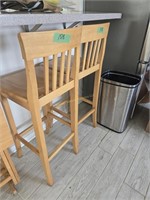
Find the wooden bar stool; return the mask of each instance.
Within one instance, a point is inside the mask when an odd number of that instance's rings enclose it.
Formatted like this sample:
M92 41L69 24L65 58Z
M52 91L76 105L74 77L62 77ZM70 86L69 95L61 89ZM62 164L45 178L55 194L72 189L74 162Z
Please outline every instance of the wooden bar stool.
M2 110L0 106L0 155L1 159L0 174L0 188L9 182L12 189L13 189L13 193L16 193L16 190L13 185L14 184L16 185L20 181L19 176L12 161L7 149L8 148L13 144L13 139L11 135L10 130L8 126Z
M19 156L22 154L20 145L20 141L29 148L36 154L39 156L42 162L48 185L53 185L53 180L49 162L62 148L65 144L71 140L73 141L73 149L76 154L78 151L78 132L77 127L78 105L78 91L76 90L77 78L76 79L79 68L81 32L81 27L74 29L58 30L41 32L19 33L19 39L23 57L25 64L25 70L21 70L1 77L1 89L2 103L11 128L17 149ZM68 136L64 138L62 142L48 155L42 123L42 121L46 121L46 125L49 125L48 119L55 116L51 111L51 103L54 99L69 91L70 91L72 104L71 109L71 122L65 122L71 128L71 132ZM33 127L30 127L18 134L14 122L7 100L8 98L30 111L37 144L37 148L23 138L23 136ZM69 61L71 58L71 52L74 52L73 62L67 65L68 74L64 74L65 62L65 55ZM43 66L35 66L35 58L43 58ZM52 69L49 69L49 56L53 57ZM61 69L58 73L58 56L61 61ZM41 109L44 108L46 114L41 120ZM62 118L61 122L63 122Z
M80 80L93 73L95 74L94 80L94 84L92 101L87 99L83 97L80 97L81 100L91 105L92 109L83 116L78 122L79 124L85 120L85 119L91 115L92 115L93 121L93 126L96 127L97 125L97 109L99 92L100 84L101 73L103 64L103 61L105 53L106 43L108 34L109 26L109 22L104 24L90 25L86 25L82 27L82 35L81 40L83 51L83 53L80 64L80 69L79 73L78 80Z
M95 73L94 83L94 87L92 101L90 98L90 100L84 97L80 97L79 99L91 105L92 109L85 114L84 115L79 121L78 119L78 124L79 124L85 120L85 119L91 115L92 115L93 119L93 126L96 127L97 123L97 108L99 92L100 81L101 73L105 51L109 27L109 23L103 23L105 24L88 25L84 25L82 26L81 47L82 55L80 59L80 65L77 80L78 78L78 81L93 73ZM53 110L59 113L66 118L70 117L65 113L61 111L60 111L59 107L69 101L65 101L60 103L53 106ZM78 90L78 83L76 86L76 90ZM65 69L64 73L66 74L67 72ZM51 67L51 61L50 63L50 69ZM59 69L57 70L60 70L60 66Z

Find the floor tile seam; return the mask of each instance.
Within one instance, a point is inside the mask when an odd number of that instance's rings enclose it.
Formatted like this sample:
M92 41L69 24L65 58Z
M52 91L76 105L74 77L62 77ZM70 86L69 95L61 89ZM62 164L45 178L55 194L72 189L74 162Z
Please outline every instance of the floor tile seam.
M138 150L136 154L134 156L131 154L129 153L131 152L127 152L134 157L131 165L126 176L124 180L124 181L128 186L127 179L126 181L128 174L129 176L129 173L136 159L141 148L143 141L144 143L144 138L147 136L145 135L142 140L141 145L140 145ZM130 185L131 188L137 191L137 190ZM146 195L141 194L144 196Z
M114 157L116 152L117 152L119 148L121 149L119 146L118 147L113 154L114 155L110 154L111 156L110 160L109 161L105 167L102 173L97 181L97 184L98 182L104 173L106 169L107 171L107 168L111 161ZM91 189L91 192L89 194L86 199L89 197L92 191ZM107 154L108 152L104 150ZM92 190L94 188L93 186ZM99 146L99 148L100 148L100 147ZM122 148L122 150L123 150L123 149ZM95 183L95 185L96 185L96 184ZM121 183L121 185L122 185L122 184Z

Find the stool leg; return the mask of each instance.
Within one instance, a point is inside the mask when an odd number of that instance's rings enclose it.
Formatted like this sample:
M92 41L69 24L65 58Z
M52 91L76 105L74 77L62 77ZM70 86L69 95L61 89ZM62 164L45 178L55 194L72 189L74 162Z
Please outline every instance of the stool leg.
M17 191L12 181L11 181L8 183L10 187L13 194L14 195L18 194L17 193Z
M49 165L48 154L46 146L46 143L44 134L42 126L42 122L40 114L40 110L38 110L38 105L35 103L33 103L30 108L32 120L35 132L37 144L38 145L39 155L41 159L45 174L45 177L46 175L48 185L53 185L53 180L51 170Z
M77 155L78 151L79 142L78 139L78 87L73 88L70 92L70 106L71 116L70 114L71 118L71 129L73 133L74 131L73 143L74 151Z
M96 127L97 125L97 110L98 100L99 92L100 78L101 70L97 70L99 71L95 72L94 86L93 97L93 103L92 108L96 109L94 110L96 111L92 114L93 126Z
M11 131L13 137L17 152L18 157L21 157L22 155L21 143L20 142L17 138L16 135L18 134L17 131L14 120L12 114L12 112L11 112L9 104L7 98L6 98L2 96L1 97L1 103L2 103L5 114L10 127Z
M3 169L3 170L7 170L3 172L5 173L1 172L2 174L1 176L5 177L4 181L3 182L2 184L1 182L1 186L5 185L8 182L9 185L14 195L15 193L16 195L17 191L14 185L15 183L16 185L19 181L20 180L16 170L15 171L15 167L7 150L6 150L2 152L2 154L0 153L1 158L2 158L1 162ZM5 161L5 165L4 163Z
M48 114L51 110L52 103L51 103L49 104L48 104L43 107L43 111L44 115L46 118L45 122L46 126L46 131L45 131L47 135L49 132L49 131L53 124L53 118Z
M17 184L20 180L19 176L17 172L13 162L8 152L8 150L5 150L4 153L10 166L11 166L11 170L12 170L16 180L14 183L15 184Z
M9 162L5 153L6 150L0 153L0 154L6 169L7 169L8 172L11 178L14 183L15 184L19 183L18 182L13 172L12 167Z

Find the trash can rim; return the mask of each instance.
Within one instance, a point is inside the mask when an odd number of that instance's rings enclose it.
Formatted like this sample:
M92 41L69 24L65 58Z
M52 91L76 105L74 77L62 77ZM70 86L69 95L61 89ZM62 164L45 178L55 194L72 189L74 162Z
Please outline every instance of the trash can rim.
M140 84L141 78L142 77L135 75L124 72L114 71L107 70L109 71L104 72L101 77L101 81L105 83L117 86L128 88L133 88L137 87ZM120 79L121 77L130 79L130 81L129 81L130 83L125 83L128 81L122 82L124 81L115 80L111 80L111 78L109 79L105 77L109 75L110 77L110 75L115 76L113 75L117 76L115 78L118 76ZM132 85L131 82L133 79L135 83L133 84Z

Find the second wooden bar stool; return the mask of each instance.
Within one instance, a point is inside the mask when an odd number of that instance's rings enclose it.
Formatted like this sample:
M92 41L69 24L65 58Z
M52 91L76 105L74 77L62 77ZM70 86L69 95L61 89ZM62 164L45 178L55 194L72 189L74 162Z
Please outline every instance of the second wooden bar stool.
M102 72L103 63L105 52L106 44L108 33L109 27L109 23L103 23L105 24L87 25L83 26L82 29L82 33L81 40L83 49L83 53L80 64L80 69L79 73L78 80L80 80L93 73L94 73L94 81L93 94L92 101L87 99L83 97L79 98L83 101L91 105L92 106L91 110L82 117L78 122L79 124L85 120L85 119L91 115L92 115L93 121L93 126L96 127L97 123L97 111L98 99L100 86L101 70Z
M85 119L91 115L93 116L93 126L96 127L97 123L97 109L99 92L100 84L100 80L103 63L103 61L105 53L106 44L108 33L109 27L109 23L102 23L104 24L88 25L84 25L80 27L82 27L81 46L82 55L80 59L80 65L78 74L77 79L79 81L84 78L93 73L95 73L94 82L93 92L92 101L90 98L90 100L84 97L80 97L81 100L91 105L92 106L91 110L86 113L81 119L78 119L78 124L79 124L85 120ZM65 101L53 106L53 110L61 114L66 118L70 118L69 116L62 112L59 108L62 104L68 102L66 101ZM76 84L76 90L79 90L78 85L80 84ZM50 69L51 67L51 61L50 63ZM64 72L66 75L66 70ZM57 70L60 70L60 66L59 69ZM71 98L70 101L71 103Z
M21 150L20 141L40 157L48 184L53 185L53 179L49 163L52 159L62 148L68 141L72 140L74 152L78 153L78 132L77 125L78 103L78 93L76 84L78 84L77 79L79 68L80 51L81 31L81 27L74 29L59 30L42 32L20 33L19 35L19 39L23 57L25 64L25 69L1 77L1 100L10 125L19 156L22 154ZM67 92L70 91L72 104L71 109L71 122L66 124L71 127L71 132L68 136L64 138L62 142L48 155L44 133L42 125L42 121L46 120L47 122L49 116L52 114L49 105L54 99ZM37 144L37 148L23 138L23 136L33 127L30 127L18 134L15 125L7 99L10 99L16 103L30 111ZM65 59L65 55L70 61L72 49L74 53L73 62L67 65L69 73L64 75ZM43 66L36 66L34 60L38 58L43 58ZM48 111L46 116L41 119L41 111L42 107ZM61 59L61 69L59 73L57 69L58 57ZM49 69L49 57L50 55L53 59L52 69Z

